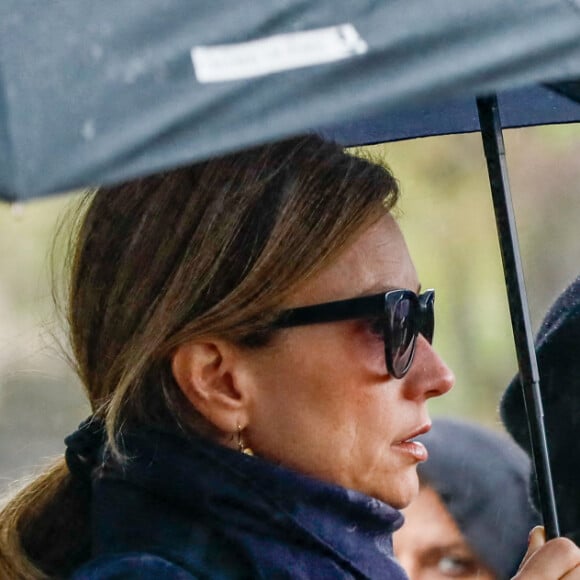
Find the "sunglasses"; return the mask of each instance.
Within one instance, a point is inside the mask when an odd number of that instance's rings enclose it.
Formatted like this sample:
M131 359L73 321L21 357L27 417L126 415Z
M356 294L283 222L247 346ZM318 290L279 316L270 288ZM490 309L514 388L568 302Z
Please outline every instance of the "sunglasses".
M431 289L419 295L410 290L399 289L378 294L290 309L283 311L277 321L273 324L273 328L284 328L357 319L371 320L374 328L378 328L383 339L386 365L389 374L399 379L405 376L412 364L416 348L417 335L421 333L432 344L434 329L434 304L435 292Z

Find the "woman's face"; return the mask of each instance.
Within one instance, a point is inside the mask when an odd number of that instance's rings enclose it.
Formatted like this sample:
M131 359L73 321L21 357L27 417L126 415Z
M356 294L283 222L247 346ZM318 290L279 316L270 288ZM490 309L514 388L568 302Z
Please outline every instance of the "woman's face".
M419 334L413 365L406 376L399 380L386 373L383 340L373 332L368 321L357 320L312 325L281 330L269 347L247 351L245 372L253 391L248 425L244 432L246 441L258 455L306 474L368 494L399 508L406 506L419 490L415 465L424 458L415 446L403 443L431 426L426 405L427 399L444 394L452 387L454 376L426 340ZM294 292L286 307L297 307L381 292L396 288L419 289L419 281L400 230L391 216L386 215L365 231L337 259Z
M482 563L472 550L437 493L430 487L426 486L421 488L419 495L404 512L405 522L402 528L394 534L394 550L396 556L411 580L440 580L452 578L485 580L495 580L495 574Z

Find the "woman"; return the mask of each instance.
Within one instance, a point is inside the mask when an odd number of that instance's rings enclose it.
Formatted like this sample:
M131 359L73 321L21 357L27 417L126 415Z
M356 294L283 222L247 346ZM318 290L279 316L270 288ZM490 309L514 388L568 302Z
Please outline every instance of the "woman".
M404 510L405 524L394 535L395 554L412 580L432 580L448 578L499 580L510 578L515 574L526 551L529 531L540 521L537 512L532 508L528 495L528 481L531 471L530 462L525 453L504 435L478 425L454 419L439 418L433 421L432 430L420 439L429 451L429 459L418 467L420 489L418 497Z
M429 344L433 328L433 292L418 295L419 281L400 232L389 212L397 198L396 182L388 171L312 136L259 148L99 191L91 200L78 231L72 263L69 314L73 355L93 408L93 417L67 439L66 459L15 498L1 517L2 577L147 578L403 578L404 574L392 556L391 532L402 523L399 512L417 493L416 464L426 458L425 448L411 439L429 429L426 401L451 389L453 376ZM578 553L564 542L549 543L538 561L541 571L547 556L560 555L552 578L580 561Z

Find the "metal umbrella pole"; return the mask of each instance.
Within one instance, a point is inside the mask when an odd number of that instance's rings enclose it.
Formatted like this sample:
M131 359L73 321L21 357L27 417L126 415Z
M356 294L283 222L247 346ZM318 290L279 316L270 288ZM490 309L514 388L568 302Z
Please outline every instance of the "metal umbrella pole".
M480 125L489 176L510 312L521 383L523 391L530 436L532 455L536 476L542 513L547 539L556 537L560 535L545 432L539 382L539 375L533 341L515 220L509 184L504 144L496 95L477 98L477 105Z

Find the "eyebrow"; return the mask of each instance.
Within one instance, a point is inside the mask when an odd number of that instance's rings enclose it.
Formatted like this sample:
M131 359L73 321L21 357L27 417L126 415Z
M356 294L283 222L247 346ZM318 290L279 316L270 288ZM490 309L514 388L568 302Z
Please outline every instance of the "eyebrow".
M377 283L357 293L354 297L360 297L373 295L381 293L385 293L393 290L397 290L401 289L401 286L384 285L379 283ZM419 283L415 291L418 296L421 293L422 287L421 283Z
M457 540L446 544L441 544L431 548L432 550L441 551L453 550L460 549L464 550L468 552L472 555L475 556L473 551L466 541L461 540Z

